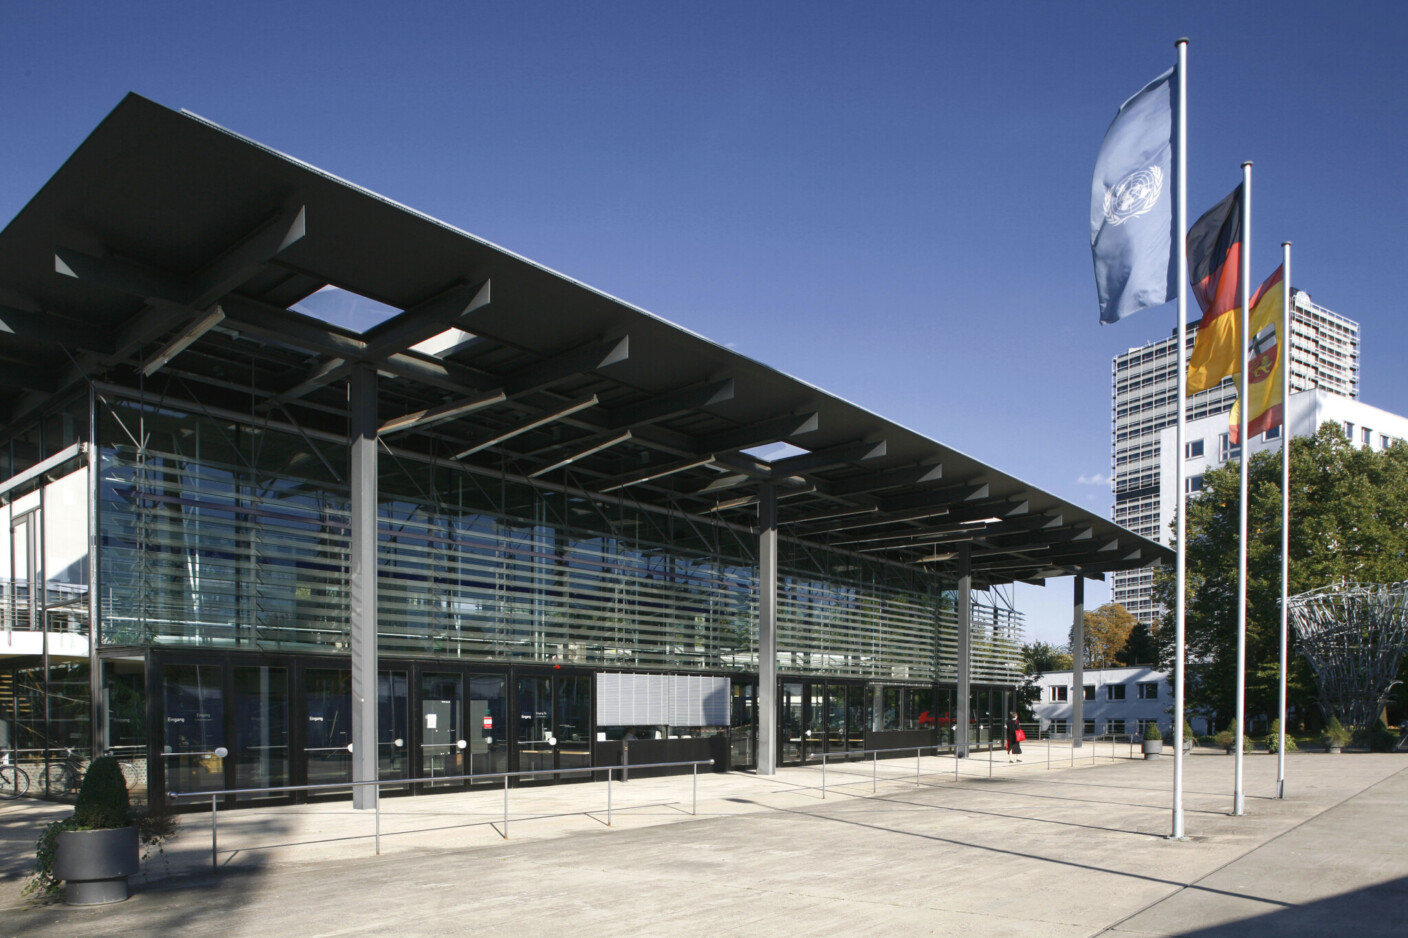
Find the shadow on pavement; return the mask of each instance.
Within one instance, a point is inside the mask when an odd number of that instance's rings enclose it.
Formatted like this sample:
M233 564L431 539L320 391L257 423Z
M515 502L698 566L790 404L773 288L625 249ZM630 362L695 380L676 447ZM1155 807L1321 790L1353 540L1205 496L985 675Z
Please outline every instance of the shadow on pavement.
M1178 934L1195 938L1244 938L1248 935L1302 936L1349 935L1355 938L1400 937L1408 931L1408 876L1327 898L1276 910L1265 914Z

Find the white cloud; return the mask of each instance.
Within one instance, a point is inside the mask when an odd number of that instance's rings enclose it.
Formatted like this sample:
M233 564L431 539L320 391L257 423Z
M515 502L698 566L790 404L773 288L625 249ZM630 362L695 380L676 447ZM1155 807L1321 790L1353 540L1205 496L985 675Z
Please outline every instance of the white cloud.
M1098 472L1090 475L1083 474L1078 477L1077 484L1084 485L1089 485L1108 486L1110 483L1110 477Z

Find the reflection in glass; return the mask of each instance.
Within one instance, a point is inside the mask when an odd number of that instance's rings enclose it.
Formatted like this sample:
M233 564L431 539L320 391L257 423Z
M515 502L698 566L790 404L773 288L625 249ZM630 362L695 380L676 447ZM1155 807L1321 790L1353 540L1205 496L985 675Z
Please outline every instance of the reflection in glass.
M162 670L163 699L165 725L163 743L167 790L178 792L225 789L223 760L213 752L224 744L224 707L221 670L217 665L167 665Z
M289 783L288 714L287 670L281 667L238 666L233 668L233 736L230 754L235 766L234 788L250 788L285 785ZM285 791L263 797L289 797Z

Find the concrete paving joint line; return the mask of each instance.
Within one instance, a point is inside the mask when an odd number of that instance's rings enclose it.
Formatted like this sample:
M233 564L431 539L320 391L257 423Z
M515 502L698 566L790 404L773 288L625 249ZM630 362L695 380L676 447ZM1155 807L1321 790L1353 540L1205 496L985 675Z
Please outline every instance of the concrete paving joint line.
M1386 785L1399 776L1408 773L1408 768L1404 768L1362 789L1352 792L1337 802L1328 806L1263 842L1255 844L1243 852L1165 895L1150 902L1120 919L1105 926L1089 937L1095 938L1112 933L1126 923L1206 881L1250 856L1266 848L1355 799L1379 787ZM1294 906L1290 904L1273 900L1261 900L1290 908Z

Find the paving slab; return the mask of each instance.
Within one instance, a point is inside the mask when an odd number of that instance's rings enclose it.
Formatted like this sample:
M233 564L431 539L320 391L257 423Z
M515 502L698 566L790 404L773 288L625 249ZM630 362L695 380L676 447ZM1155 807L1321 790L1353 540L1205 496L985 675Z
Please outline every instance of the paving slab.
M1041 757L1019 764L965 760L955 782L952 759L921 759L918 785L913 761L881 763L873 794L869 765L830 766L824 798L817 768L789 768L770 778L741 773L700 775L695 816L690 777L633 780L612 786L612 825L607 827L603 783L511 791L509 838L503 839L501 790L384 800L382 855L374 855L368 814L341 803L220 811L219 874L212 873L208 817L190 814L162 862L152 863L128 902L98 909L24 908L15 895L15 853L31 814L35 829L53 806L0 803L0 873L9 892L0 893L0 936L134 934L327 936L414 933L510 935L728 935L780 930L811 935L898 934L1047 936L1281 934L1401 935L1407 933L1408 757L1399 754L1288 755L1288 798L1275 799L1275 758L1247 756L1245 816L1231 817L1232 759L1199 751L1185 761L1186 840L1169 841L1172 761L1100 757L1094 765L1067 752L1048 769Z

